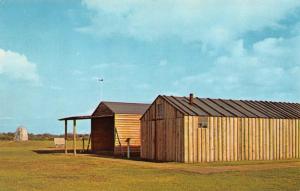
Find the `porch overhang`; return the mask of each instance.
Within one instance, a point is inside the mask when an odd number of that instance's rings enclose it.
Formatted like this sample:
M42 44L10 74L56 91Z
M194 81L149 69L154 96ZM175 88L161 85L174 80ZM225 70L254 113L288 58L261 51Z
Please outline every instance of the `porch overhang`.
M87 115L84 115L80 116L71 116L58 119L60 121L75 120L79 120L92 119L96 118L109 117L114 116L112 115L103 115L99 116Z
M68 125L68 121L73 121L73 152L75 156L76 154L76 144L77 130L76 121L79 120L93 119L105 117L110 117L114 115L103 115L99 116L87 115L82 115L80 116L71 116L58 119L60 121L64 121L65 123L65 145L64 150L65 148L65 154L67 154L67 141Z

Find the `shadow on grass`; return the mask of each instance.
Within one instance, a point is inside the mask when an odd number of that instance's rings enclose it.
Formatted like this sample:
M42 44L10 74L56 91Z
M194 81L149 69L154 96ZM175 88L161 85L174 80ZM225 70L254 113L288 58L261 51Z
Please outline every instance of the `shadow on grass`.
M122 159L127 160L138 161L142 161L142 160L139 156L135 155L130 157L131 158L127 158L127 156L115 155L111 154L97 153L93 153L92 155L96 157L104 158L113 159Z
M65 150L64 149L56 148L49 147L48 149L44 149L32 150L34 152L38 154L50 154L61 153L65 153ZM76 153L79 154L93 154L89 151L78 150L80 149L76 150ZM74 151L70 149L66 151L68 151L68 154L73 154Z
M76 154L79 155L86 155L103 158L112 159L122 159L127 160L138 161L142 161L142 159L140 158L138 153L133 153L129 159L127 157L127 155L115 155L111 152L99 152L95 153L91 151L76 150ZM38 154L64 154L65 152L65 150L64 149L56 148L47 148L49 149L45 149L31 150L34 152ZM70 155L71 153L72 155L74 151L71 149L66 152Z

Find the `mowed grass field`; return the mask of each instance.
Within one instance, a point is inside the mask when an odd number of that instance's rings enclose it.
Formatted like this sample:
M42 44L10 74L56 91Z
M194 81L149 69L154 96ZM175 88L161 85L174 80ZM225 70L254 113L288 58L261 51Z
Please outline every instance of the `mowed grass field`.
M191 164L165 163L157 163L102 157L94 155L79 154L76 158L72 155L65 155L61 153L41 152L35 152L50 150L53 146L53 142L47 141L30 141L21 143L9 142L0 142L0 190L63 190L128 190L132 191L136 190L140 191L155 190L170 190L174 191L179 190L210 190L208 191L218 190L300 190L300 160L295 160L274 162L260 161L221 163Z

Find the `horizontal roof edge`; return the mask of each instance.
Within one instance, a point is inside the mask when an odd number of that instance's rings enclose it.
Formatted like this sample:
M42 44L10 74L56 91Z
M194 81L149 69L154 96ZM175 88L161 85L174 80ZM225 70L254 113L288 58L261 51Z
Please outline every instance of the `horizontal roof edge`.
M197 116L220 117L228 117L251 118L260 118L293 119L300 119L300 103L281 102L267 101L242 100L222 99L199 98L197 97L193 98L194 103L190 104L187 97L169 96L161 96L168 101L172 103L175 108L183 112L184 115ZM214 102L217 101L218 103Z

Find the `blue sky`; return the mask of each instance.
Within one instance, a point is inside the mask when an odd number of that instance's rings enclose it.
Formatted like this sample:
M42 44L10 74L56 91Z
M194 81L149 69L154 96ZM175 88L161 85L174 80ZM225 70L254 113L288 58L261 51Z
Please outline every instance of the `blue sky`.
M18 125L25 125L30 132L37 133L47 132L54 133L63 133L63 124L56 119L63 116L91 113L100 100L139 102L150 102L159 94L186 96L191 92L200 97L267 100L300 102L300 1L286 0L279 1L267 0L263 1L233 0L228 1L218 0L207 1L203 0L160 0L152 1L130 0L121 1L113 0L103 0L63 1L55 0L0 0L0 131L14 131ZM79 123L79 132L89 132L89 121ZM97 82L97 77L104 78L104 84Z

